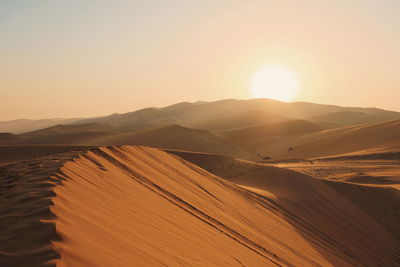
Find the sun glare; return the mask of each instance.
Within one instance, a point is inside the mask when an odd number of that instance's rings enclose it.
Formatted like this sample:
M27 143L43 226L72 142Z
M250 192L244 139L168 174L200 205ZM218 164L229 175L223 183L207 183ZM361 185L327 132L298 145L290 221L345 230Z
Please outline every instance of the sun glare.
M259 98L269 98L277 100L286 101L290 101L294 99L298 92L299 88L299 82L296 76L291 70L286 67L282 65L269 65L262 68L255 73L251 79L250 84L250 88L252 97Z

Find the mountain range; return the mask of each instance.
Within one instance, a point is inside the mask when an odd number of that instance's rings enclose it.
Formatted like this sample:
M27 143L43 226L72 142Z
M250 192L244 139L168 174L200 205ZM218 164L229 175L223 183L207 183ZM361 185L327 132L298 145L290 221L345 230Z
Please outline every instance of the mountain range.
M218 154L241 158L266 157L276 159L301 158L310 158L345 153L374 148L400 146L400 113L376 108L345 107L302 102L287 103L269 99L237 100L230 99L213 102L184 102L161 108L146 108L131 112L91 118L75 119L23 120L0 122L0 145L88 145L144 145L168 149L174 149Z

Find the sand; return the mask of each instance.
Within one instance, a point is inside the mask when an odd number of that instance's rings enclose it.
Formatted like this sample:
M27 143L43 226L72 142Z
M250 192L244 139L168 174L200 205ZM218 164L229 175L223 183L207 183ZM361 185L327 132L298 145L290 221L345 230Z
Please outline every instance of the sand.
M400 147L400 120L393 120L383 122L354 125L342 127L310 133L300 134L292 134L288 132L282 135L280 133L280 129L261 129L264 127L257 127L229 132L228 139L235 144L250 153L257 153L277 159L302 159L331 156L340 154L351 153L371 149L385 149L395 147ZM299 125L291 131L297 131L306 130L308 123L303 123L303 126ZM271 125L271 128L281 125L289 124L283 123L281 124ZM273 134L270 133L278 133L277 135Z
M81 120L70 125L58 125L22 134L0 133L0 145L12 146L42 145L75 146L134 145L141 145L167 149L174 149L219 154L243 159L270 158L274 160L291 159L306 159L352 153L369 149L383 149L400 146L400 119L388 120L400 117L400 113L376 109L360 108L347 108L306 103L284 103L262 99L243 101L227 100L210 103L180 103L166 108L147 108L133 112ZM347 121L342 121L340 113L345 115ZM368 122L363 124L355 123Z
M29 160L61 153L64 153L73 151L84 150L91 147L85 146L75 146L45 145L10 145L6 146L0 146L0 166L2 165L9 164L13 162L24 160Z
M86 149L41 159L24 161L1 167L1 212L2 216L0 258L1 266L34 266L47 264L61 266L150 266L173 265L208 266L343 266L366 265L394 266L400 263L399 240L393 223L397 218L364 207L372 203L362 197L361 190L375 196L374 191L368 191L370 187L348 186L344 183L332 186L326 182L295 171L205 154L191 154L177 156L155 148L127 146L117 147L112 146ZM217 164L213 174L181 158L189 159L189 155L193 160L200 157L204 168L217 157L226 164ZM396 208L398 202L398 190L391 188L389 199ZM385 198L386 194L382 193L379 198ZM349 198L354 193L358 198Z
M84 144L93 145L142 145L160 148L166 148L213 153L225 155L230 155L236 157L249 157L249 154L223 138L216 135L208 131L191 129L177 125L167 125L169 126L156 127L121 133L105 137L95 138Z

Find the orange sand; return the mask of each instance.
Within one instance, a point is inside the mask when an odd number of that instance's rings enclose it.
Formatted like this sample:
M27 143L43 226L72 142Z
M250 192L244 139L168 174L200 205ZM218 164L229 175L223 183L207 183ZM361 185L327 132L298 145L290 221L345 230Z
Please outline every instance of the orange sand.
M210 266L314 266L395 265L400 263L399 240L371 214L360 206L362 202L355 202L345 196L352 193L360 194L357 189L332 187L325 182L293 171L271 167L245 167L248 171L239 172L228 179L241 185L237 185L214 175L178 157L154 148L122 146L96 148L86 152L71 153L63 157L55 157L0 167L2 196L1 209L5 224L0 229L1 236L0 259L5 266L57 264L57 266L148 266L171 265ZM228 165L219 170L221 177L229 169ZM46 251L39 257L35 257L38 251ZM28 189L31 199L24 197Z

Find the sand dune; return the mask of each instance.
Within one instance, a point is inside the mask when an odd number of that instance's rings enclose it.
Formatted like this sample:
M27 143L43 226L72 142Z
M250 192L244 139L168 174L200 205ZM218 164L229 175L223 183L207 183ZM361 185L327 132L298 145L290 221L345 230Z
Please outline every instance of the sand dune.
M62 124L73 123L78 121L81 119L68 119L58 118L55 118L51 119L43 119L39 120L25 119L21 119L6 121L0 121L0 132L10 132L16 134L18 134L37 130L53 126L58 124Z
M253 142L256 140L274 140L287 136L299 135L317 132L319 132L325 129L322 125L308 121L304 120L291 120L287 121L278 123L267 124L256 126L233 130L223 131L225 132L220 133L229 140L231 141L245 146L246 143Z
M248 127L270 123L274 123L291 120L291 118L275 114L261 110L257 109L251 109L246 111L233 113L228 113L224 115L208 118L202 121L186 122L185 125L192 128L209 130L212 131L225 131L230 129L234 129Z
M3 165L17 161L34 159L48 156L63 153L79 150L86 149L90 147L84 146L72 146L68 145L64 146L56 145L19 145L15 146L13 145L9 146L3 145L5 146L0 146L0 165Z
M93 123L89 123L87 124L65 125L58 125L47 128L42 129L19 135L22 138L28 138L48 136L62 135L78 133L101 132L110 132L114 129L111 125L107 124Z
M90 124L66 125L58 125L30 132L17 135L6 133L0 133L0 145L46 145L50 144L65 145L69 144L72 145L84 145L90 140L110 135L114 129L111 125L95 123L88 123Z
M41 136L23 139L14 144L22 145L79 145L85 145L91 142L92 140L108 136L111 134L107 132L78 132L80 133L60 134L45 136Z
M17 135L9 133L0 133L0 144L12 144L18 142L20 139L21 138Z
M289 135L274 139L243 139L250 140L245 143L237 144L250 153L261 153L270 156L274 159L305 158L323 157L359 151L368 149L400 147L400 120L382 122L349 126L307 134L297 135Z
M325 180L339 181L364 185L371 185L377 187L388 187L400 189L400 158L378 154L367 155L362 155L356 156L350 156L328 157L319 159L307 160L287 160L271 162L267 164L293 170L304 173L313 177Z
M400 158L400 147L381 147L379 148L375 148L363 150L359 150L354 152L347 153L324 157L318 158L318 160L359 160L399 160Z
M336 188L327 183L293 171L236 160L225 157L192 153L191 157L214 163L213 156L227 163L217 164L220 174L230 181L218 177L176 156L154 148L122 146L96 148L38 160L33 160L0 167L2 200L1 255L2 265L13 266L55 263L59 266L133 266L183 265L206 266L308 266L312 265L333 266L376 265L385 266L396 265L400 263L399 242L396 238L395 223L397 214L386 209L388 215L365 206L370 204L359 190L369 193L368 198L376 196L375 191L365 187L361 189L341 184ZM398 192L390 191L388 199L385 194L379 195L379 199L392 202L390 209L398 207ZM233 171L228 161L234 161L238 168ZM229 181L240 183L240 187Z
M202 130L195 130L177 125L168 126L145 129L126 133L117 134L95 139L94 140L84 143L90 145L144 145L161 148L166 148L186 150L213 153L225 155L231 155L237 157L249 157L248 153L222 138L210 132Z
M27 161L23 161L10 165L0 167L0 192L1 202L0 211L1 217L0 224L0 266L46 266L47 263L59 257L53 246L51 245L51 241L59 240L59 236L53 223L47 221L54 219L54 215L49 209L53 205L52 198L56 196L53 190L54 186L61 184L62 178L57 177L57 173L64 163L72 159L75 155L71 153L67 155Z
M390 176L374 176L363 173L359 173L357 174L348 176L341 179L341 181L345 181L347 182L361 184L382 185L396 185L400 184L400 180L395 180Z
M154 147L178 149L212 153L248 158L251 156L246 152L222 137L208 131L192 129L176 125L159 126L155 127L150 125L142 125L138 128L134 127L124 127L116 128L108 124L91 123L76 125L59 125L36 131L19 135L15 135L8 133L0 133L0 145L15 146L23 146L32 145L31 147L34 151L34 146L53 145L63 146L67 145L80 146L103 145L146 145Z
M388 112L383 112L379 110L374 111L376 112L368 111L339 111L331 113L324 114L317 116L309 118L310 121L319 122L330 123L339 126L344 126L349 125L371 123L399 119L399 115L397 112L393 112L387 111Z
M341 231L348 232L350 238L359 235L354 232L350 234L355 228L367 228L373 224L369 219L373 218L383 228L391 234L396 243L395 247L399 248L400 232L400 212L397 207L400 203L400 191L390 186L377 186L352 184L321 179L317 179L290 170L247 161L201 153L196 153L180 151L167 151L179 156L215 174L252 191L277 200L280 206L310 224L310 228L317 232L336 233L329 237L330 242L339 242L335 244L346 244L347 248L343 250L349 252L350 243L341 238ZM361 210L371 218L364 217L363 222L354 217L356 210ZM392 185L397 183L391 179L388 183L378 181L377 185ZM366 243L375 235L365 233ZM378 171L381 166L376 165ZM350 203L343 204L343 200ZM398 175L398 169L394 170ZM350 218L352 223L347 222ZM360 182L365 183L365 179Z
M376 148L393 147L400 145L400 119L391 121L353 126L346 128L341 128L310 135L301 141L296 147L295 155L309 155L322 156L331 154L339 154L368 149Z

